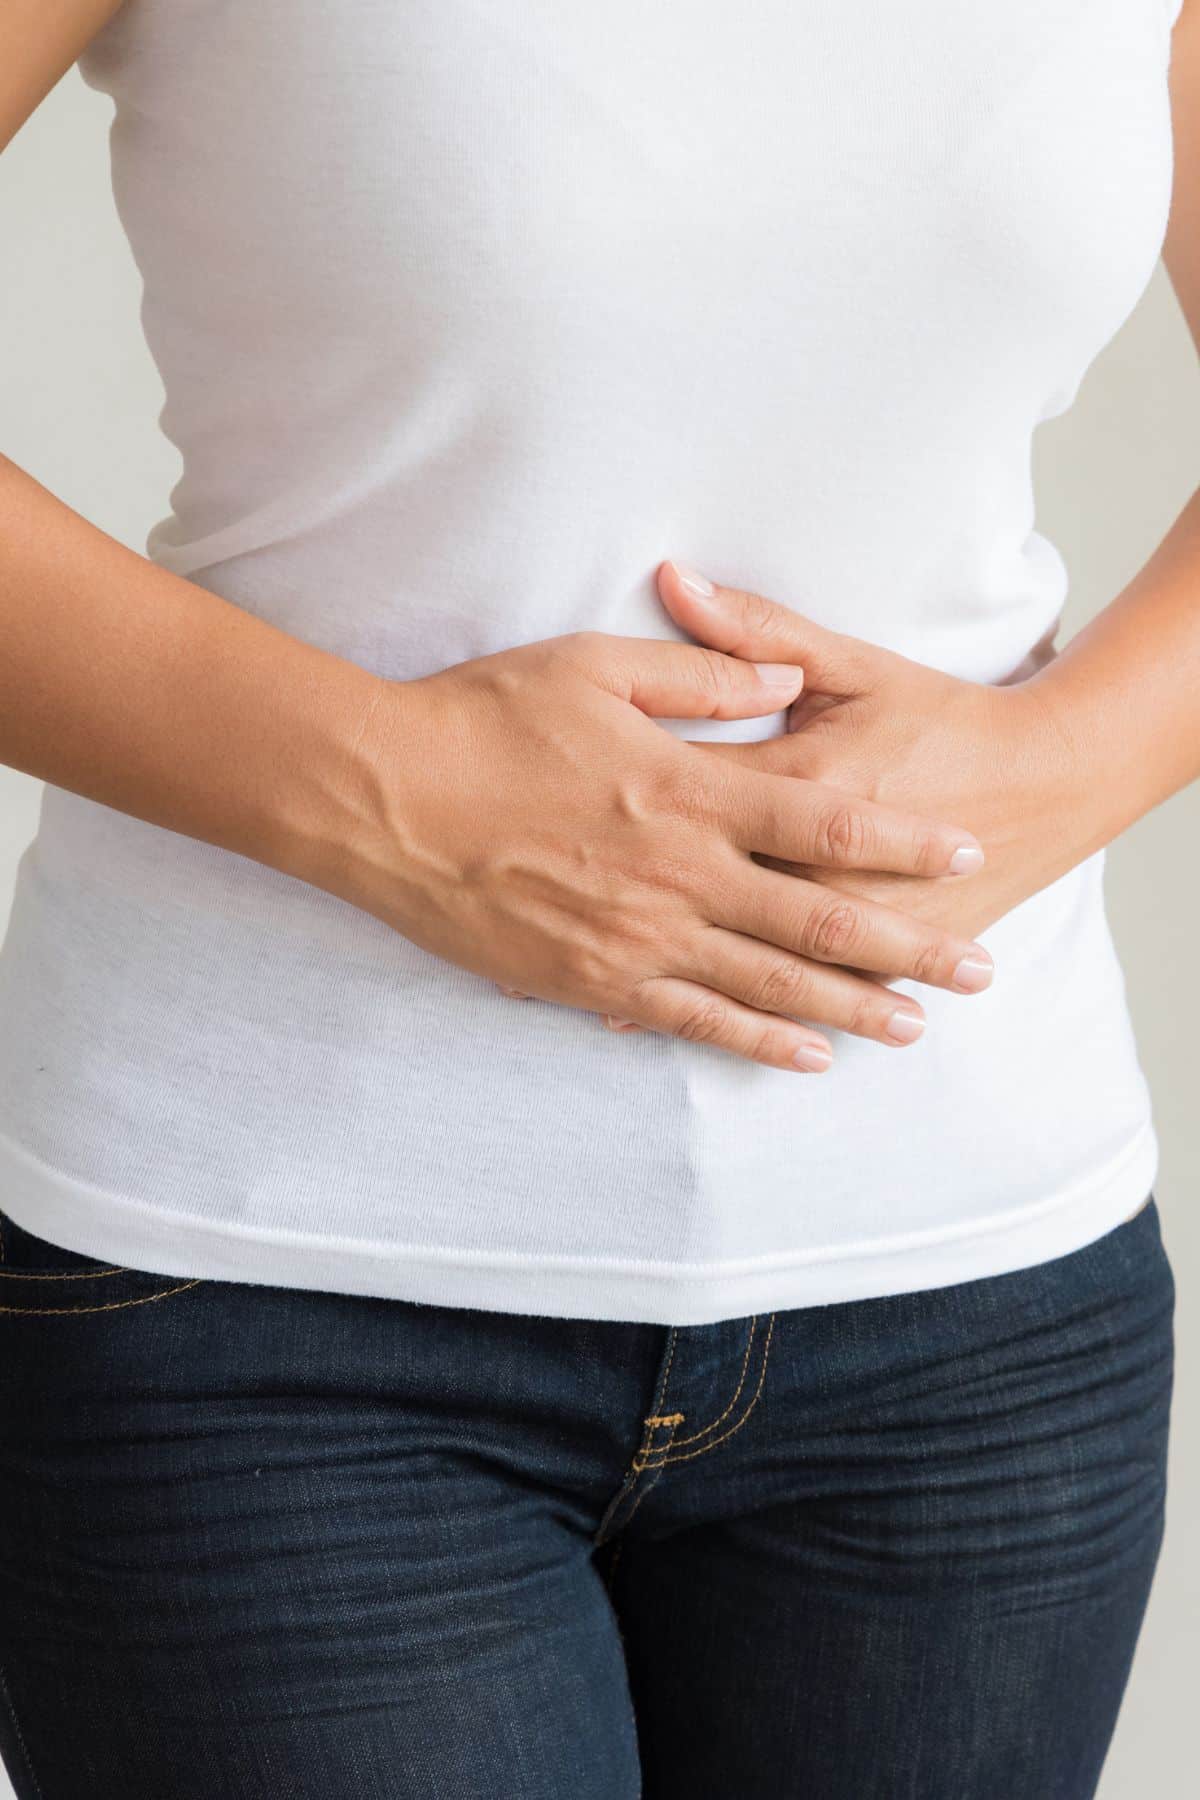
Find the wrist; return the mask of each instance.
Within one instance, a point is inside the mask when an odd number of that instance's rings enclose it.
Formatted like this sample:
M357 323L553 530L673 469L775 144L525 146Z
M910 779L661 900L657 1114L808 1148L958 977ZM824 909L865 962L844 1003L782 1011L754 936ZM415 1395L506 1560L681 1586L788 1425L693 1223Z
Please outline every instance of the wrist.
M1106 755L1095 712L1070 675L1055 660L1009 691L1021 709L1022 752L1031 808L1073 864L1102 849L1130 823L1119 760Z
M387 833L395 840L400 799L395 778L405 759L388 753L388 747L407 736L407 694L415 684L388 680L344 659L322 655L322 667L300 697L303 712L286 752L286 778L280 785L279 806L269 825L270 861L283 871L356 904L364 904L368 868L377 861L374 848Z

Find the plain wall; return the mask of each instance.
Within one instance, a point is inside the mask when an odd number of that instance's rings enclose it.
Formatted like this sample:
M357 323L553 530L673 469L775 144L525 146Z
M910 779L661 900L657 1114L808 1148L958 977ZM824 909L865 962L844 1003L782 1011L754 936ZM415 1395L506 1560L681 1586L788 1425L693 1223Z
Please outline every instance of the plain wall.
M80 512L140 551L149 524L166 511L179 460L155 424L163 394L139 327L140 284L115 213L109 186L106 135L112 105L70 72L0 160L0 448ZM1109 908L1155 1105L1163 1157L1158 1193L1178 1285L1178 1373L1167 1541L1133 1675L1101 1792L1102 1800L1180 1800L1195 1791L1194 1692L1200 1661L1200 1550L1190 1522L1200 1517L1200 1226L1200 1124L1197 1119L1198 907L1200 883L1200 788L1191 789L1136 826L1109 853ZM1036 447L1040 526L1064 552L1073 579L1064 637L1113 597L1156 545L1200 479L1200 367L1161 269L1133 316L1093 369L1072 412L1040 430ZM39 786L0 768L0 927L7 918L15 862L36 828ZM12 1799L0 1773L0 1800Z

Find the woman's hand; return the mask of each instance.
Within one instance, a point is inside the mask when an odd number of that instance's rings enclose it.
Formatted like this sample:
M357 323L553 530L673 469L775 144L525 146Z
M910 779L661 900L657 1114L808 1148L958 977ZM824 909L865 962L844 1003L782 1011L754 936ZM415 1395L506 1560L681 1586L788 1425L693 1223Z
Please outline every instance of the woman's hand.
M825 791L820 785L718 763L647 716L731 718L783 712L802 686L798 670L773 671L696 646L585 635L510 650L409 682L395 682L294 636L120 545L0 456L0 762L147 822L252 859L361 907L436 954L515 989L708 1041L778 1068L825 1066L830 1047L799 1019L822 1021L889 1042L920 1029L919 1006L835 966L847 903L824 886L757 865L752 850L818 867L937 872L981 855L967 832ZM875 904L852 908L864 968L949 984L970 943Z
M709 594L692 571L664 562L658 576L660 596L676 622L703 643L731 654L795 662L805 674L804 694L789 710L789 734L763 743L695 746L754 770L803 777L890 805L960 821L975 833L986 854L985 868L973 881L960 884L891 874L815 869L798 859L793 872L843 893L902 908L916 918L963 936L977 934L1098 848L1080 755L1063 730L1059 714L1037 682L990 686L964 681L865 642L814 625L787 607L755 594L715 585ZM859 960L854 921L847 915L842 962L856 968Z
M816 1071L829 1065L832 1047L799 1019L821 1022L887 1043L907 1043L921 1033L921 1007L840 967L850 945L860 969L970 992L990 967L988 955L961 934L755 863L752 850L820 872L889 871L958 889L983 859L970 833L779 774L721 762L654 724L651 716L744 718L783 710L799 691L801 674L678 644L579 633L468 662L414 682L377 684L353 764L363 783L328 886L422 946L505 987L720 1046L765 1065Z

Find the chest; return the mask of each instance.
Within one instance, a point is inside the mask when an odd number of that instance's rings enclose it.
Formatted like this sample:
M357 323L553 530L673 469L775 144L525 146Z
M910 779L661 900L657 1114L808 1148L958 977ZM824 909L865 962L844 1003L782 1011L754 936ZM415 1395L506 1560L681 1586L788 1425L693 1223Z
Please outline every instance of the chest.
M1170 186L1166 0L760 0L739 9L711 0L607 0L603 7L572 0L273 0L131 0L85 58L84 75L116 95L115 175L134 243L141 213L158 226L145 256L172 254L181 233L193 245L210 306L270 301L278 331L281 289L298 329L421 330L424 348L503 332L530 356L603 351L611 338L669 356L719 329L742 336L793 330L811 357L865 318L864 353L881 316L957 316L1002 345L1022 333L1098 348L1134 302L1158 251Z

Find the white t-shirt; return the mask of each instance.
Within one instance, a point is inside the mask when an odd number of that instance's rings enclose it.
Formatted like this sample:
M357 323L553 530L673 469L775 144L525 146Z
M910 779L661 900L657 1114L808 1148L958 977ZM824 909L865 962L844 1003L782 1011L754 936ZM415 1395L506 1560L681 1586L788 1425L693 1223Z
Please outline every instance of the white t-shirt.
M1174 0L805 0L612 0L584 7L567 0L129 0L82 58L85 79L115 96L114 191L145 281L144 326L167 390L161 420L185 466L151 557L297 635L398 680L571 629L672 638L652 577L666 556L965 678L1008 677L1055 625L1068 579L1058 553L1033 527L1030 444L1037 423L1060 410L1147 285L1165 233L1172 165L1167 71ZM905 1051L841 1036L829 1075L798 1077L658 1033L612 1034L595 1014L534 1000L517 1003L333 897L246 859L49 788L0 961L0 1206L71 1248L160 1271L544 1314L683 1324L945 1284L1025 1266L1078 1248L1134 1210L1155 1177L1155 1134L1103 908L1097 856L983 934L998 967L991 991L968 999L925 988L926 1037ZM780 730L777 720L665 729L746 739Z

